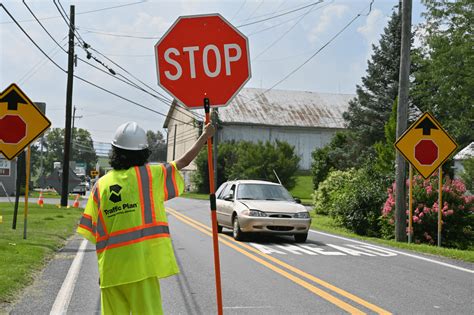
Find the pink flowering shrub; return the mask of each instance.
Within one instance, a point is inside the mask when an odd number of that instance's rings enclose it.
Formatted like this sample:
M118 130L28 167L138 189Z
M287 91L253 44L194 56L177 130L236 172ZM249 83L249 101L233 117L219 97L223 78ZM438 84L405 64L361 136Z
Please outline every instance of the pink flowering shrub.
M419 175L414 177L413 186L413 232L415 242L420 243L437 244L437 231L438 213L441 207L443 225L442 226L442 246L453 247L463 249L474 246L474 196L470 195L466 195L466 188L462 180L445 177L443 181L442 194L442 206L438 206L438 176L435 175L426 180ZM393 238L394 232L395 195L396 191L395 182L387 190L388 196L382 209L382 235L387 238ZM408 196L407 198L407 219L408 217ZM409 183L407 179L407 196ZM407 234L408 232L408 218L407 220Z

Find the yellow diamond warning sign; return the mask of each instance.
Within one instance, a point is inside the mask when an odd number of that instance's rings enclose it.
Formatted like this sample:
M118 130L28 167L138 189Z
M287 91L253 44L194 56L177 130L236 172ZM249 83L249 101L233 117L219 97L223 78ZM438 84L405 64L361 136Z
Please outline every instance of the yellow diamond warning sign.
M16 84L11 84L9 87L0 93L0 151L7 159L11 160L24 150L26 146L32 142L48 128L50 127L51 123L41 112Z
M426 180L437 168L441 166L458 147L456 143L442 127L440 124L430 113L426 112L413 124L408 128L396 142L395 146L398 150Z

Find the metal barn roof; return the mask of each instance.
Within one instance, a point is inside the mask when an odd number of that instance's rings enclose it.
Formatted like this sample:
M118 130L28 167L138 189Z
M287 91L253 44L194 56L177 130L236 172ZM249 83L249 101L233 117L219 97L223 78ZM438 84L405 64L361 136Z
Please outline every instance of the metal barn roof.
M454 156L454 159L457 160L463 160L468 159L472 157L474 157L474 142L472 142L464 148Z
M356 96L353 94L342 94L320 93L304 91L276 90L265 91L265 89L251 88L243 88L227 107L219 108L219 118L225 124L249 124L281 126L306 127L333 128L345 128L342 115L348 108L348 102ZM172 107L165 123L165 129L167 124L171 112L174 108ZM194 113L203 114L203 110L193 110Z
M247 88L241 90L228 106L219 110L219 116L222 121L228 123L241 123L271 125L286 126L311 127L336 128L344 128L344 121L342 117L343 112L348 110L348 102L355 96L348 94L331 94L301 91L271 90L265 93L265 89Z

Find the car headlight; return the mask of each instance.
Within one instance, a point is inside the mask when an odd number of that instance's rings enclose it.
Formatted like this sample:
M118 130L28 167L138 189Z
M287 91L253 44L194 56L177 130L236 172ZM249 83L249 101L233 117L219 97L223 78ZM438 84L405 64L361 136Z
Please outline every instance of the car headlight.
M267 217L267 214L261 211L257 210L254 210L250 209L252 210L246 210L242 211L242 214L249 216L258 217Z
M305 219L310 218L309 212L298 212L300 213L296 213L294 216L294 218Z

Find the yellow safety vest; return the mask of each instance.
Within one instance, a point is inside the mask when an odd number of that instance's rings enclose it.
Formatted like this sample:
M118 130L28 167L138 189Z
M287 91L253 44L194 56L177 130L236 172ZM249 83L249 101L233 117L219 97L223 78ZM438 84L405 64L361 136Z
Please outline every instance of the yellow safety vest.
M167 164L152 165L148 164L138 167L132 167L127 170L113 170L98 180L92 191L78 227L77 232L96 245L100 277L100 284L102 288L136 282L152 277L164 278L179 273L171 241L167 219L164 206L165 201L180 195L184 189L184 181L174 162Z

